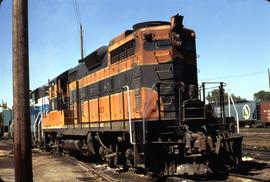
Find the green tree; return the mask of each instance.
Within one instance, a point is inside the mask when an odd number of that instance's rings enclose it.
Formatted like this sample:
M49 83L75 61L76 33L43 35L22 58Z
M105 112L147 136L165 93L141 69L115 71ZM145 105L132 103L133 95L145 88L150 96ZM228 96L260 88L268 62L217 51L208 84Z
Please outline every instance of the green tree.
M214 104L219 104L219 89L215 89L213 90L207 94L206 99L209 103Z
M270 100L270 92L265 91L261 90L261 91L256 92L258 93L254 93L254 101L258 102L268 100Z
M219 89L215 89L213 90L207 94L206 99L208 102L212 104L219 105L219 101L220 97ZM233 99L235 103L247 101L246 99L239 96L237 96L233 94L231 94L231 96ZM225 92L224 95L224 102L227 103L228 101L228 93Z

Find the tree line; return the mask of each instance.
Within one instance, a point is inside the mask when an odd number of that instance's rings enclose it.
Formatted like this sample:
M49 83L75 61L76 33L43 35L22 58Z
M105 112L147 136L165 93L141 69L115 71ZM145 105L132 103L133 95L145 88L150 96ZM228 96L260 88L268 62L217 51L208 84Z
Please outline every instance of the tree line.
M270 92L262 90L257 92L253 94L253 100L256 102L258 102L270 100ZM219 100L220 96L219 95L219 89L215 89L213 90L207 94L206 99L208 102L209 103L215 104L219 104ZM235 103L246 102L247 100L247 99L242 97L231 94L231 96L233 99ZM224 92L224 102L227 103L228 103L228 93L226 92Z

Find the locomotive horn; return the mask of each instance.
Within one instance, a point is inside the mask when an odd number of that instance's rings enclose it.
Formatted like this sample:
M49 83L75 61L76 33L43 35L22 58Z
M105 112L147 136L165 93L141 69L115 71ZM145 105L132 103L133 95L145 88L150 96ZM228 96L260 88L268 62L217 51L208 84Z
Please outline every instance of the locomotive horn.
M174 46L175 45L176 47L180 47L182 44L182 38L180 34L181 34L181 30L183 29L183 16L182 16L178 14L176 15L171 17L171 40Z
M171 17L171 30L175 32L182 28L183 28L183 19L184 17L178 14L176 15Z

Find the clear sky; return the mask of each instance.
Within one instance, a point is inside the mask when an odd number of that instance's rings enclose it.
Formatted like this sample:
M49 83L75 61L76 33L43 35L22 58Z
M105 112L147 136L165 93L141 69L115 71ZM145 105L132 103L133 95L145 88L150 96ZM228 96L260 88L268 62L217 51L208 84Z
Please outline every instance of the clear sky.
M84 28L85 52L88 54L102 45L107 45L110 40L127 29L131 29L133 24L144 21L157 20L169 21L170 17L178 13L184 15L184 25L194 30L197 36L197 46L199 77L199 81L225 81L229 86L232 93L252 100L254 92L261 90L269 90L267 75L267 70L270 66L270 3L265 0L206 0L202 1L194 0L105 0L77 0L79 7L81 20ZM73 0L29 0L29 44L30 78L30 89L35 89L62 72L76 65L80 56L79 29L76 19ZM4 0L0 8L0 98L12 105L12 4L12 0Z

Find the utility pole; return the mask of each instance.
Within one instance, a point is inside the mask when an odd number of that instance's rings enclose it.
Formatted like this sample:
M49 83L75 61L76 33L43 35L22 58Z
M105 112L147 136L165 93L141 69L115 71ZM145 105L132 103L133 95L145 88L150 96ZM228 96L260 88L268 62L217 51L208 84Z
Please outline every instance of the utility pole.
M268 75L269 87L269 91L270 89L270 69L268 67Z
M15 161L15 182L33 182L32 173L32 164L31 143L30 118L29 95L29 68L28 39L28 0L13 0L13 20L12 24L13 46L13 96L14 118L14 126L15 128L14 133Z
M83 33L82 24L80 24L80 41L81 55L81 59L85 58L84 57L83 46Z

